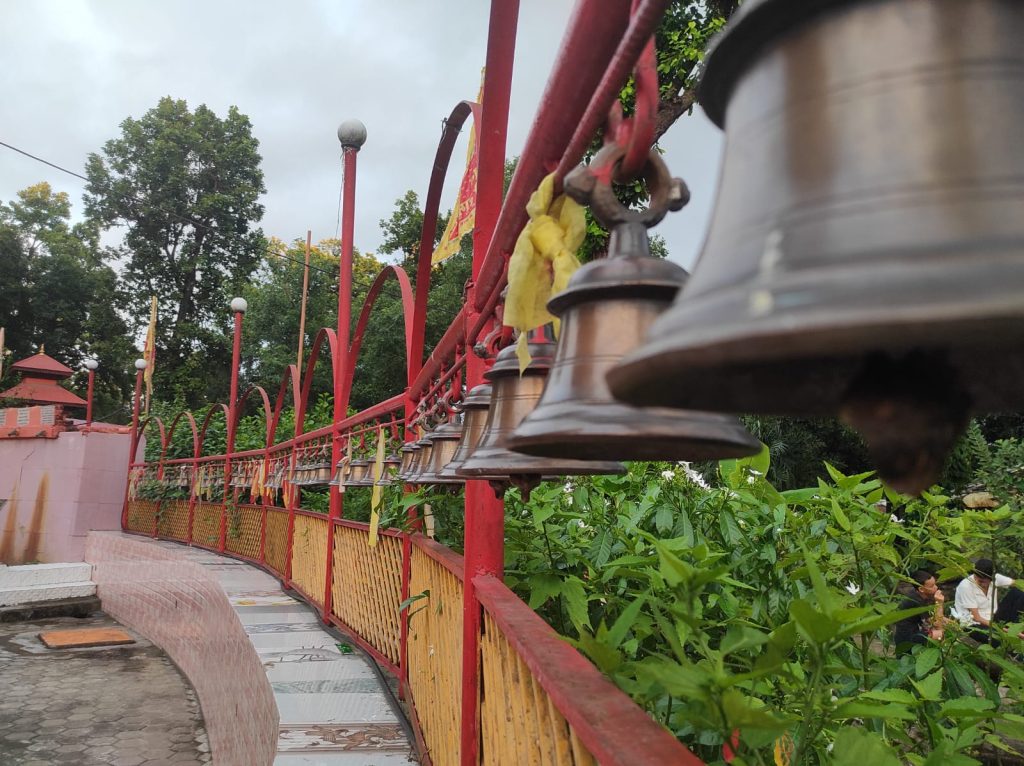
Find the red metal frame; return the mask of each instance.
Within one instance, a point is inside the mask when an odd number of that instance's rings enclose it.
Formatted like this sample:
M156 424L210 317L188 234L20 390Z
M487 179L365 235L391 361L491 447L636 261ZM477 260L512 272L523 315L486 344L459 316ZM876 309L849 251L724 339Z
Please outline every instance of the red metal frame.
M170 465L191 465L194 479L200 466L223 464L225 479L217 550L280 575L290 589L295 515L324 516L299 509L300 491L289 492L283 508L258 497L251 507L261 512L259 556L255 559L224 551L232 462L248 458L287 460L291 472L305 448L330 441L332 466L336 466L349 439L365 440L377 428L404 425L406 441L416 439L416 426L461 398L462 390L480 383L492 353L512 339L501 327L501 292L506 283L507 259L526 220L525 203L544 175L554 170L558 180L575 165L606 116L624 80L644 53L638 76L646 95L650 93L650 38L668 0L640 0L631 16L631 0L578 0L507 195L502 201L506 134L519 0L492 2L482 103L459 102L450 113L437 147L427 192L414 291L404 270L389 265L375 278L351 332L353 237L357 149L345 146L337 327L318 330L303 370L291 363L284 371L274 404L262 388L251 388L238 398L242 314L235 314L230 402L211 407L200 426L187 414L193 437L192 457L165 459L181 415L167 433L156 418L161 444L158 472ZM402 540L401 595L408 599L413 546L452 571L463 583L463 644L460 747L462 764L479 763L479 643L484 608L494 619L583 742L599 761L610 763L699 763L570 648L502 584L504 508L485 482L472 481L465 488L466 530L464 558L417 533L416 509L412 509L411 532L381 531ZM432 250L441 194L458 134L471 115L479 137L479 165L472 273L464 305L428 358L423 357ZM397 280L402 299L407 373L406 390L355 415L346 416L355 368L372 310L388 278ZM337 526L366 529L366 525L343 519L343 496L332 486L328 518L327 573L321 597L299 592L311 605L322 603L321 618L350 634L354 642L400 678L400 694L408 693L408 619L402 614L399 661L397 667L333 613L333 539ZM332 425L306 432L305 423L316 367L325 344L330 356L334 415ZM235 436L245 402L255 393L262 401L266 438L262 449L235 452ZM278 573L266 564L267 517L271 511L288 513L285 572ZM228 440L224 455L203 455L208 426L220 410L226 415ZM143 373L138 371L133 406L131 469L146 465L134 459L138 441L151 419L140 425L138 411ZM615 119L612 129L640 155L647 134ZM274 444L285 406L294 407L295 425L292 437ZM189 537L198 498L190 491ZM424 751L414 700L410 700L420 748ZM479 356L474 349L479 339L486 348ZM647 95L639 110L651 111ZM122 525L127 525L127 493Z

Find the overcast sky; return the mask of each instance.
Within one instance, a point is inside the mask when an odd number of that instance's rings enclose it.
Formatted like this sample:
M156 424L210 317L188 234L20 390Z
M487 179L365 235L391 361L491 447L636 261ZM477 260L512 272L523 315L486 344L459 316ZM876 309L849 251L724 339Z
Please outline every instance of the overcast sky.
M341 120L355 116L366 124L369 138L359 156L355 241L360 250L375 251L380 243L379 223L408 188L424 199L442 120L459 100L475 98L485 54L488 4L482 0L296 0L289 2L262 0L143 2L136 0L0 0L0 92L3 96L0 140L82 173L86 156L119 133L118 124L128 116L139 118L164 95L185 99L192 108L203 102L222 117L231 104L249 116L260 145L266 188L264 232L291 241L311 229L315 240L337 235L341 163L335 130ZM702 240L712 204L721 148L720 135L699 111L679 121L662 142L670 170L690 184L693 202L658 226L676 262L691 268ZM521 0L507 155L520 154L573 5L572 0ZM0 147L0 200L10 201L18 190L43 180L71 196L76 214L80 213L83 182ZM461 138L446 180L443 208L452 206L466 150Z

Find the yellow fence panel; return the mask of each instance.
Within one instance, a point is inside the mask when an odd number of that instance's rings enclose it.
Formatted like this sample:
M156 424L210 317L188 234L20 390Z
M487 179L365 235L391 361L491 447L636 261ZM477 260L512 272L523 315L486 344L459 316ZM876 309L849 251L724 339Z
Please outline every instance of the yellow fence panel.
M197 502L194 506L192 536L193 542L199 545L211 548L216 548L219 542L222 507L221 503L203 502Z
M283 576L286 570L288 553L287 549L288 511L268 508L266 523L265 560L267 565Z
M226 539L225 546L228 551L253 559L259 559L262 533L262 510L256 507L244 506L229 509L227 517Z
M410 605L408 645L409 684L422 734L434 766L457 766L460 762L462 634L463 591L461 578L453 570L461 572L461 558L440 546L420 538L412 548L410 590L410 596L422 596ZM457 567L444 565L421 549L420 544L447 559L458 560Z
M296 513L294 524L292 563L292 581L307 597L318 605L322 605L326 580L327 548L327 517L318 518Z
M363 529L338 525L335 529L335 544L332 574L332 597L334 614L397 666L399 662L402 544L399 538L381 534L375 547L367 546L368 532Z
M530 670L510 645L490 615L485 612L481 649L482 692L481 697L481 728L484 745L480 756L483 766L518 766L522 764L542 764L546 766L591 766L597 762L580 742L548 695L534 679Z
M127 527L128 530L145 534L152 534L157 511L157 504L155 501L134 499L128 502Z
M189 500L166 500L161 502L159 511L158 530L158 535L182 541L188 541L189 523Z

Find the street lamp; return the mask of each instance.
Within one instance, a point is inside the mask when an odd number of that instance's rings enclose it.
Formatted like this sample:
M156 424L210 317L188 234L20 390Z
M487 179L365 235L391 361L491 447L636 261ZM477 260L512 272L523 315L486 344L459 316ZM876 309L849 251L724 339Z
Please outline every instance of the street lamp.
M86 416L86 427L90 426L92 422L93 398L95 371L98 367L98 362L94 359L86 359L84 365L88 371L87 397Z
M241 297L235 297L230 302L230 308L233 313L234 323L232 360L229 397L224 486L224 507L222 508L219 539L219 550L224 552L226 543L227 523L226 507L230 490L231 470L231 456L234 450L237 413L238 385L243 317L248 307L247 301Z

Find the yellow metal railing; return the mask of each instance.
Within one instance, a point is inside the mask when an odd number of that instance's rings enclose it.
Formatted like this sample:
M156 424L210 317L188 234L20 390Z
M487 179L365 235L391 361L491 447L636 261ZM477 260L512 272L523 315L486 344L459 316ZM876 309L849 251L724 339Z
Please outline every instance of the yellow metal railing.
M180 541L187 541L189 530L189 500L166 500L161 502L159 510L158 534Z
M381 534L375 547L368 546L368 530L338 524L335 529L334 561L332 570L333 586L332 591L333 611L336 616L397 666L400 658L400 620L402 553L401 538Z
M228 509L225 542L225 548L232 553L259 560L262 534L262 518L263 512L260 508L249 506L240 506Z
M481 638L481 730L484 746L481 750L481 763L485 766L519 766L526 763L556 766L590 766L596 762L537 681L524 661L514 650L490 615L485 612L483 634Z
M447 549L418 537L411 551L410 597L421 596L409 606L408 677L422 734L434 766L455 766L460 763L461 700L463 605L461 559Z
M289 515L287 511L267 508L266 516L265 562L271 568L283 576L286 571L288 554L287 546L288 524Z
M194 507L193 516L192 538L193 542L199 545L215 549L219 544L221 516L223 507L220 503L206 502L197 502Z
M323 606L327 561L327 517L315 517L304 514L296 514L294 523L291 580L308 598L319 606Z
M146 534L152 534L157 512L157 501L133 499L128 501L127 528L131 531Z

